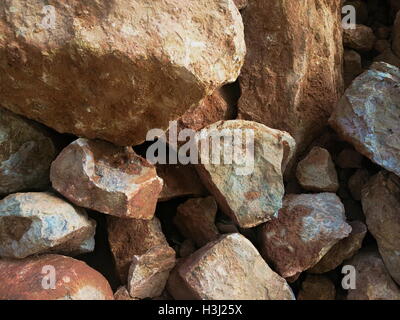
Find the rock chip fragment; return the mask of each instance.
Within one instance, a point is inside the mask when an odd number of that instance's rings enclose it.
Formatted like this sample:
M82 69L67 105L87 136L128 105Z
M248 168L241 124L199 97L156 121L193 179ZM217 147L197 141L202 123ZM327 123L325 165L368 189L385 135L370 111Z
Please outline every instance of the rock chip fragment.
M297 297L297 300L335 300L336 295L336 291L334 283L327 277L319 275L307 275L306 279L302 282L300 291Z
M343 29L343 37L344 45L347 47L358 51L365 52L372 50L374 46L376 39L373 30L369 27L361 24L357 24L355 29Z
M138 299L132 298L129 294L128 290L127 290L126 286L122 286L117 289L117 290L114 294L114 300L130 301L131 300L140 300Z

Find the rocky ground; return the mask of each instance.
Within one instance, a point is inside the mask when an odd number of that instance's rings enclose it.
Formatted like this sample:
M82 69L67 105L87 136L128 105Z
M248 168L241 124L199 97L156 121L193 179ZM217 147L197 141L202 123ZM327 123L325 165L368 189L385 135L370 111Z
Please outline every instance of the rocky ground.
M311 0L295 1L267 0L203 0L189 1L103 0L85 3L77 1L7 0L0 3L0 299L136 300L227 299L276 300L400 300L400 0ZM208 163L201 152L197 163L175 163L172 156L185 142L171 142L167 162L154 164L145 156L154 145L146 140L149 130L158 129L158 135L172 136L176 131L191 129L201 144L210 138L200 134L202 129L252 131L254 154L251 173L243 174L243 166L233 163ZM343 5L356 9L356 28L343 28Z

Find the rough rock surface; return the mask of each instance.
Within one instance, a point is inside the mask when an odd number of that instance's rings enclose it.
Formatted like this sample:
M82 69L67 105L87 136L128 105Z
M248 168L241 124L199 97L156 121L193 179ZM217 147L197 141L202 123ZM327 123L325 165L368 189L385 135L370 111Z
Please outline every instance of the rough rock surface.
M132 298L129 294L128 290L127 290L126 286L122 286L117 289L117 290L114 294L114 300L119 300L126 301L133 300L137 300L139 299Z
M12 113L0 107L0 194L7 194L30 189L38 189L49 185L49 172L51 163L56 156L56 151L53 142L44 129L34 123Z
M329 153L326 149L318 147L314 147L303 160L298 163L296 174L298 180L301 186L306 190L320 192L336 192L339 188L339 183L335 166Z
M343 33L343 37L344 45L352 49L363 52L367 52L373 49L376 39L373 31L370 27L363 25L357 24L355 29L344 29Z
M235 3L239 10L240 9L244 9L248 4L248 0L234 0Z
M63 150L51 166L51 180L54 188L73 203L80 206L104 213L122 217L149 219L153 217L159 194L162 188L162 180L157 176L155 167L133 152L100 140L89 140L81 138L72 143Z
M390 49L388 49L378 56L374 58L374 61L379 62L385 62L392 65L397 67L400 68L400 57L399 57L393 53L394 52Z
M287 278L295 275L314 266L338 241L348 236L351 232L351 228L345 221L344 207L340 200L335 194L329 193L315 194L287 195L284 199L283 208L281 209L277 218L263 225L260 230L261 253L266 260L282 277Z
M306 279L301 283L301 288L297 297L297 300L335 300L336 295L336 291L334 283L326 276L314 275L307 275Z
M341 0L325 0L321 1L307 0L302 1L260 0L252 0L243 12L247 49L248 53L241 74L240 83L242 91L242 96L239 102L239 118L260 122L272 128L288 131L295 138L300 150L320 134L343 91L342 68L343 46L340 14L341 10Z
M223 235L217 240L206 245L178 265L168 283L168 290L175 299L185 299L189 298L203 300L290 300L294 299L293 293L286 281L270 269L251 242L239 234Z
M344 77L346 89L348 87L355 78L363 72L362 66L362 62L360 54L353 50L345 50L344 53Z
M348 181L348 188L354 200L360 201L361 199L361 195L363 186L367 183L370 177L368 170L364 169L358 169L350 178Z
M205 185L214 196L221 210L235 221L242 228L250 228L269 220L276 215L282 204L282 198L284 194L284 188L282 175L288 162L292 157L295 147L295 141L288 133L272 129L256 122L240 120L235 120L216 123L203 129L208 131L199 132L197 136L200 148L200 164L196 168ZM220 148L213 147L214 138L225 133L233 139L227 139L219 144ZM230 163L224 155L231 155ZM213 160L220 155L220 163ZM205 145L209 146L209 150L203 149ZM239 135L234 133L239 131Z
M308 270L308 272L318 274L325 273L334 269L340 265L345 260L349 259L361 248L363 240L367 232L367 228L365 224L359 221L353 221L348 223L352 228L350 235L346 238L341 240L330 249L315 266Z
M158 246L151 249L142 255L134 255L133 258L132 263L129 269L127 286L130 296L136 298L140 299L157 297L161 295L165 287L170 271L175 265L175 251L171 248L163 246Z
M118 218L109 216L107 222L108 234L108 238L111 250L114 257L117 273L122 283L127 283L128 273L132 260L135 255L143 255L151 249L160 246L164 248L166 252L172 252L162 231L160 221L155 217L151 220L130 219Z
M50 193L41 193L19 193L10 195L0 201L0 257L7 258L23 258L35 254L50 252L54 252L74 255L93 251L95 243L94 238L96 223L94 220L88 218L85 210L76 207Z
M0 277L1 281L0 292L0 300L113 300L113 293L109 284L105 278L97 271L89 267L86 263L72 258L59 255L44 255L22 260L0 259ZM54 275L54 289L52 286L52 278Z
M346 91L334 112L330 120L330 124L339 134L343 139L353 144L360 153L369 158L374 162L388 170L393 172L400 176L400 120L400 92L399 88L400 84L400 69L382 62L372 64L371 69L358 77Z
M121 145L136 145L144 141L148 130L154 128L166 129L169 120L177 118L223 84L236 81L246 53L243 26L239 11L232 0L203 0L187 2L176 0L159 1L137 0L103 0L83 3L77 0L51 2L56 14L53 26L51 12L47 16L42 15L44 3L34 0L21 1L11 0L2 3L0 9L0 80L1 84L0 99L4 107L38 121L61 132L66 132L89 138L100 138Z
M368 228L371 233L377 241L379 250L388 271L396 282L400 285L400 178L386 171L382 171L371 178L369 182L364 187L362 193L362 204Z
M187 200L186 202L178 206L176 215L174 219L174 223L185 238L192 239L198 247L201 247L209 242L216 240L219 236L218 230L215 224L215 219L218 207L214 198L212 197L208 197L206 198L196 198Z

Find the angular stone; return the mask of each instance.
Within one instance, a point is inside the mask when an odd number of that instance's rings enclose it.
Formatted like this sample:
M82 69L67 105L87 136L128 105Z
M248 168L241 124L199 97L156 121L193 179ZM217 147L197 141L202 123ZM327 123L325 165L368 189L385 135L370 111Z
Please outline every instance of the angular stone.
M208 244L180 263L176 268L168 283L168 290L175 299L222 300L293 300L294 296L287 282L269 268L256 249L246 238L239 234L223 235L217 240Z
M340 240L347 237L351 233L351 228L345 221L344 207L340 200L335 194L329 193L315 194L287 195L284 199L283 208L281 209L277 218L263 225L260 229L261 252L264 258L282 277L287 278L295 275L316 265L321 258Z
M319 274L325 273L330 271L336 268L341 265L343 261L349 259L361 248L363 240L367 232L367 228L365 224L360 221L353 221L348 223L352 228L350 235L346 238L341 240L330 249L315 266L307 270L307 272Z
M371 178L369 182L364 187L362 193L362 204L368 228L371 233L377 241L379 251L384 261L386 268L394 280L400 285L400 178L386 171L382 171Z
M90 252L94 250L94 238L96 222L88 217L85 210L76 207L50 193L41 193L19 193L10 195L0 201L0 257L21 259L34 254L53 252L74 255Z
M208 197L206 198L200 198L190 199L178 206L176 215L174 218L174 223L185 238L192 239L198 247L201 247L209 242L215 240L219 237L219 233L215 223L215 219L218 207L213 197Z
M334 283L326 276L314 275L307 275L306 279L302 282L300 290L296 300L335 300L336 295L336 291Z
M336 130L343 139L353 144L357 151L370 159L374 162L388 170L400 175L400 121L397 120L400 118L400 69L382 62L372 64L371 69L358 77L347 90L331 117L330 122L331 126Z
M303 160L298 163L296 174L298 180L301 186L306 190L320 192L336 192L339 188L339 183L335 166L329 153L326 149L318 147L314 147Z
M400 58L400 12L398 12L396 18L393 28L393 35L392 48L395 55Z
M0 58L2 91L0 89L0 100L5 108L39 121L60 132L66 132L92 139L99 138L124 146L139 144L143 142L149 129L157 128L166 129L169 120L176 119L220 86L237 79L245 54L245 45L242 19L233 1L200 0L189 3L175 0L159 1L135 0L101 0L94 2L69 1L67 6L61 2L52 3L56 16L54 27L41 24L51 13L43 18L43 4L35 0L19 1L12 0L1 4L0 25Z
M56 151L52 140L48 135L45 130L33 122L16 115L0 107L0 194L6 194L33 189L37 190L46 187L49 183L49 172L51 163L56 156Z
M272 128L287 131L294 137L300 151L304 150L306 146L320 134L343 91L342 66L343 53L341 17L341 0L325 0L317 2L313 0L296 1L292 2L277 0L252 0L243 12L246 42L248 51L240 80L242 95L239 102L239 115L241 119L251 120L262 123Z
M369 27L361 24L357 24L355 29L343 29L343 41L345 46L352 49L363 52L370 51L373 49L376 39L373 30Z
M360 201L361 199L361 195L363 186L367 183L370 177L368 170L364 169L358 169L350 178L348 182L348 187L352 196L354 200Z
M392 279L386 269L382 259L376 249L372 248L365 248L351 259L345 262L346 265L354 266L356 273L356 278L355 289L350 290L348 291L347 300L400 300L400 289Z
M213 195L222 211L233 219L235 223L244 228L250 228L269 220L276 215L282 204L282 198L284 194L284 188L282 175L288 162L292 157L295 147L295 143L293 139L288 133L272 129L256 122L240 120L219 122L205 128L197 136L200 146L210 146L208 151L200 152L200 164L196 168L204 184ZM213 146L215 139L226 134L232 138L230 142L225 139L224 143L220 143L220 149ZM223 155L227 153L232 155L233 161L227 161ZM220 155L220 164L213 160Z
M89 140L80 138L72 143L63 150L51 166L51 180L54 188L73 203L80 206L104 213L121 217L147 219L151 219L154 214L158 196L162 188L162 180L157 176L155 167L133 152L100 140Z
M109 244L114 258L118 276L122 283L127 283L128 273L132 260L135 255L143 255L151 249L160 246L164 248L166 252L171 252L169 245L162 231L160 221L155 217L151 220L130 219L118 218L109 216L107 222Z
M3 259L0 260L0 277L1 281L0 292L0 300L113 300L113 293L109 284L105 278L98 272L90 267L84 262L65 256L51 254L38 256L21 260ZM54 287L52 287L52 278L54 275Z
M140 299L157 297L161 295L165 287L170 271L175 265L175 252L171 247L160 246L152 248L142 255L134 255L132 263L129 269L127 286L130 296L136 298Z
M131 300L140 300L138 299L132 298L129 294L128 290L127 290L126 286L122 286L117 289L117 290L114 294L114 300L124 300L122 301Z

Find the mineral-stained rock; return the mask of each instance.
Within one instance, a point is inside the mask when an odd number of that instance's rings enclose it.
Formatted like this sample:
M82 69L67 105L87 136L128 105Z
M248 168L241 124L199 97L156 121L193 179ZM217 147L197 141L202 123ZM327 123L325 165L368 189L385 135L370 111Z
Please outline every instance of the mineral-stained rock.
M34 123L12 113L0 107L0 194L7 194L30 189L37 189L45 187L49 184L49 172L51 163L56 156L56 151L53 143L50 137L46 134L45 130Z
M94 236L96 224L93 220L88 218L86 213L83 209L74 207L72 205L50 193L41 193L19 193L10 195L0 201L0 257L9 258L24 258L30 255L48 252L55 252L74 255L93 251L94 247Z
M351 176L348 182L348 187L352 196L354 200L360 201L361 199L361 194L363 186L367 183L370 177L368 170L364 169L359 169Z
M263 225L260 230L261 253L266 260L279 274L285 278L293 276L312 267L340 240L347 237L351 233L351 228L345 221L344 207L340 200L335 194L328 193L315 194L287 195L284 199L283 207L279 212L279 217Z
M344 29L343 36L344 45L349 48L359 51L364 52L372 50L374 46L376 39L373 31L370 27L363 25L357 24L355 29L349 28L351 29Z
M335 285L328 277L319 275L307 275L306 279L302 282L300 291L297 297L297 300L335 300L336 292Z
M54 188L72 202L80 206L104 213L122 217L149 219L153 217L159 194L162 188L162 180L157 176L155 167L133 152L100 140L89 140L81 138L75 141L65 148L53 163L51 169L51 180Z
M353 221L348 223L352 228L350 235L346 238L341 240L330 249L315 266L308 270L308 272L318 274L325 273L334 269L340 265L345 260L349 259L361 248L363 240L366 234L367 230L365 224L359 221Z
M388 170L400 175L400 142L399 138L400 134L400 103L400 69L385 63L379 62L372 65L371 69L358 77L346 91L345 95L341 99L330 120L330 124L340 135L345 140L353 144L356 149L374 162Z
M393 35L392 48L395 55L400 58L400 12L398 12L397 15L393 28Z
M348 291L347 300L400 300L400 289L392 279L387 271L380 255L374 248L365 248L351 259L345 262L346 265L354 266L356 273L355 282L355 288Z
M108 222L108 238L111 250L113 254L116 266L117 273L122 283L126 283L130 266L135 255L143 255L151 249L160 246L164 248L166 252L171 252L169 245L162 231L160 221L155 217L151 220L130 219L118 218L109 216Z
M252 0L243 12L247 48L248 52L240 81L242 96L239 102L239 115L241 119L251 120L262 123L272 128L288 131L294 138L301 150L321 132L343 91L342 68L341 69L343 53L341 22L341 0L325 0L321 1L307 0L302 1L260 0Z
M136 298L140 299L157 297L161 295L165 287L170 271L175 265L175 252L171 247L159 246L153 248L141 255L134 255L132 263L129 269L128 279L128 283L127 285L130 296Z
M335 166L328 151L326 149L318 147L314 147L303 160L298 163L296 174L298 180L300 184L305 190L321 192L335 192L339 189L339 184Z
M348 169L352 168L353 169L358 168L362 168L363 167L362 162L363 164L364 157L359 153L353 149L351 148L344 148L339 154L336 160L336 164L341 168L344 169Z
M357 76L363 72L362 65L361 57L360 54L353 50L345 50L344 53L344 75L345 83L346 87L351 84L351 83Z
M19 1L11 0L0 4L0 80L1 84L0 99L4 107L38 121L61 132L66 132L89 138L100 138L121 145L136 145L144 141L148 130L154 128L167 128L169 120L177 118L223 84L235 81L243 63L245 52L243 25L239 11L232 0L203 0L187 2L176 0L159 1L137 0L101 0L94 2L85 2L74 0L51 3L53 9L43 16L44 4L36 0Z
M140 299L133 298L130 296L128 291L126 287L127 286L122 286L117 289L117 290L114 294L114 300L138 300Z
M400 178L386 171L382 171L370 179L370 180L364 187L362 193L362 204L368 227L369 230L377 241L379 250L388 271L396 282L400 285Z
M21 260L3 259L0 260L0 277L1 281L0 292L0 300L113 300L113 293L108 282L100 273L93 269L83 262L69 257L53 254L37 256Z
M293 293L286 281L270 269L251 242L239 234L223 235L217 240L208 244L180 263L175 269L168 283L168 290L172 295L176 299L223 300L290 300L294 299Z
M272 129L256 122L240 120L219 122L207 127L198 133L197 137L200 150L200 163L196 168L205 185L214 196L221 210L233 219L235 223L244 228L250 228L269 220L276 215L282 204L282 198L284 194L284 188L282 175L288 162L292 157L295 146L294 140L288 133ZM219 137L226 137L220 141Z
M192 239L198 247L200 247L218 238L219 234L218 230L215 224L215 219L217 211L217 205L213 197L209 197L205 198L196 198L187 200L186 202L178 206L177 213L174 219L174 223L185 238Z

